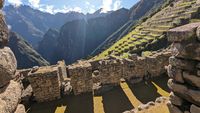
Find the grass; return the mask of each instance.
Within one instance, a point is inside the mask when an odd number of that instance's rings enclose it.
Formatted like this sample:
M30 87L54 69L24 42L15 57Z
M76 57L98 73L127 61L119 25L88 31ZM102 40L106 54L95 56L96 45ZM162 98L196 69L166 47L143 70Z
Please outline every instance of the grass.
M135 51L140 50L138 51L145 49L146 46L144 45L149 44L153 44L159 40L156 39L160 39L163 38L162 35L171 28L173 28L173 22L175 22L175 20L179 20L180 21L182 19L191 18L188 16L180 16L178 15L184 14L184 15L196 13L198 11L193 9L192 7L186 7L195 3L197 1L195 0L192 1L179 3L174 6L174 10L170 8L166 7L162 9L161 10L161 11L156 13L152 16L143 22L142 22L136 26L133 27L135 28L131 31L121 39L111 46L111 47L104 51L96 57L95 58L101 59L111 54L117 54L122 56L122 57L126 56L126 53L134 50ZM179 8L184 8L184 6L186 11L188 12L185 12L181 9ZM200 20L191 20L191 22L198 21ZM171 13L174 15L166 15L169 14ZM153 19L156 19L156 21L153 21ZM167 20L162 20L163 18ZM163 14L165 15L167 16L163 16ZM113 52L113 53L111 52L112 50ZM150 26L149 24L150 22Z

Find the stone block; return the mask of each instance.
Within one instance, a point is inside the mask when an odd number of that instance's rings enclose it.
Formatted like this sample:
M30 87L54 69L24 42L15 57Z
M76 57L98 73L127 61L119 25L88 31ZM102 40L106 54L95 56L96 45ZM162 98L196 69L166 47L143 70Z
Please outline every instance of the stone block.
M35 97L36 101L41 102L49 101L57 99L59 99L61 95L60 92L61 87L61 83L59 79L58 70L58 68L53 66L47 66L43 67L40 67L37 71L33 72L30 72L28 76L28 80L29 80L33 90L33 93Z
M187 82L187 83L191 84L191 85L196 87L199 88L200 88L200 77L199 77L195 75L190 74L187 72L183 72L183 77Z
M191 105L190 109L190 113L200 113L200 107L197 106L193 104L194 105Z
M176 68L186 70L193 71L196 67L196 62L194 61L180 59L173 56L169 58L169 64L176 67Z
M170 102L168 102L167 105L169 109L169 112L172 113L183 113L181 110Z
M170 78L173 78L176 82L183 83L184 83L184 80L182 74L183 74L181 69L178 69L174 66L169 65L167 71L168 69L168 74Z
M187 86L180 84L174 82L173 79L171 79L168 81L168 85L171 90L177 94L177 96L181 96L179 97L183 98L188 101L192 103L195 103L196 105L200 105L200 92L199 90L189 89Z
M187 43L189 44L185 43L174 43L171 48L172 50L172 54L177 57L179 58L183 58L188 59L196 60L200 61L200 43L196 42L192 42L194 43Z
M183 104L184 100L181 98L177 96L172 92L170 94L169 100L170 100L172 104L179 106L181 106Z
M188 40L191 38L196 38L196 30L199 25L200 27L200 23L191 23L193 24L188 24L183 26L172 29L167 32L168 41L173 42L179 42L183 41Z

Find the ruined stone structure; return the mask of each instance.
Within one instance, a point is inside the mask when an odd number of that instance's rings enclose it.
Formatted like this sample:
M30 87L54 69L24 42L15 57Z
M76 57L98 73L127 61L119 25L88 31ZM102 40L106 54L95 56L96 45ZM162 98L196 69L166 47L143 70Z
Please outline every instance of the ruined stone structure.
M168 82L168 86L172 91L170 97L170 101L168 104L169 109L171 113L200 113L200 73L199 75L200 69L200 42L199 44L200 23L192 23L194 24L190 24L186 25L173 29L168 32L168 40L172 42L173 42L172 51L172 57L170 57L169 61L170 65L168 67L168 74L171 78Z
M61 95L60 90L61 92L60 88L61 82L60 84L60 79L58 73L59 75L58 69L55 65L55 68L54 66L50 67L51 66L45 66L47 67L42 67L36 70L37 71L32 70L28 75L28 79L33 89L35 98L38 102L49 101L57 99L59 99Z
M136 55L132 55L129 59L123 59L114 57L110 57L110 58L97 61L86 60L84 61L79 61L69 66L65 66L65 63L61 61L56 65L51 66L39 67L35 67L31 69L19 70L18 72L26 78L28 79L33 90L34 98L35 96L36 101L41 102L54 100L61 97L62 95L70 94L73 88L73 92L76 96L82 93L91 92L97 90L101 87L106 85L110 85L114 86L119 84L123 78L132 83L136 83L140 82L145 79L147 79L161 75L166 72L165 67L168 63L168 59L170 55L170 50L163 50L161 51L153 52L153 54L149 56L144 57L140 57Z
M8 28L5 22L4 17L2 13L2 11L0 11L0 113L25 113L25 109L24 105L19 104L21 100L22 91L22 87L20 83L17 81L19 77L20 76L16 73L17 63L16 59L13 53L9 47L6 47L7 44L9 40L8 37ZM4 0L0 0L0 8L2 8Z
M90 63L86 61L84 62L85 61L80 61L76 64L73 64L69 66L68 67L68 72L71 79L71 84L75 95L77 95L81 93L90 92L92 92L93 81L92 80L92 67Z

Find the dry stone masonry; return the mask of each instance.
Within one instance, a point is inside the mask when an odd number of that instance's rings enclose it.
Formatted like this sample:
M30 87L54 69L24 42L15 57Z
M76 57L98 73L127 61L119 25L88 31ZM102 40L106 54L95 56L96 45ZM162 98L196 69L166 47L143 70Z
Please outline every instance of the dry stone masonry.
M175 28L173 29L168 32L168 40L172 42L173 42L172 49L172 54L173 56L169 58L168 74L171 78L168 82L168 86L172 91L170 95L170 101L168 104L169 109L171 113L200 113L200 77L199 73L200 69L200 42L199 38L200 34L200 23L194 23Z
M69 66L68 67L68 72L71 79L71 85L73 89L75 95L76 95L87 92L92 92L93 83L92 78L92 67L90 63L86 61L84 62L85 61L80 61L77 63L73 64Z
M34 94L36 101L41 102L45 101L49 101L57 99L59 99L61 95L60 94L60 84L61 86L59 75L58 68L53 66L45 66L47 67L42 67L36 70L32 70L28 75L28 79L33 89Z

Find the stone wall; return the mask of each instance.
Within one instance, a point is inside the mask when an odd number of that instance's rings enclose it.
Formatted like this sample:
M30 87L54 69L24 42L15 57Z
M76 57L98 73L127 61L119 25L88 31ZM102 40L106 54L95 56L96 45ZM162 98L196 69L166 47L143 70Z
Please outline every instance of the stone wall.
M50 101L57 99L61 97L60 88L61 83L60 82L59 74L57 66L47 66L45 67L41 67L35 70L30 71L30 73L28 75L28 79L32 87L35 99L39 102Z
M200 23L194 23L175 28L173 29L168 32L168 40L172 42L173 42L172 50L172 54L173 56L169 58L168 75L172 78L168 81L168 85L172 92L171 91L170 97L170 101L168 104L169 109L171 113L200 113L200 76L199 71L200 73L200 66L199 68L200 62L200 33Z
M71 79L71 85L73 89L74 94L76 95L87 92L92 92L93 87L92 74L92 67L90 63L86 61L80 61L76 63L69 66L68 67L68 73Z

